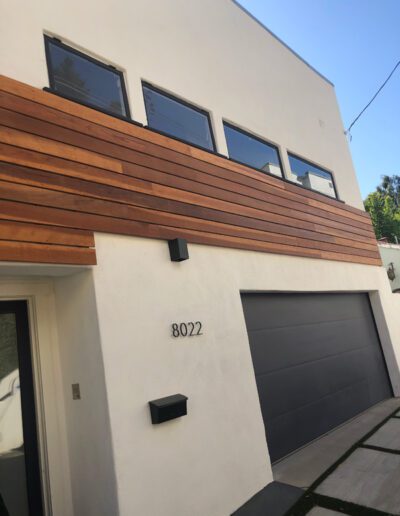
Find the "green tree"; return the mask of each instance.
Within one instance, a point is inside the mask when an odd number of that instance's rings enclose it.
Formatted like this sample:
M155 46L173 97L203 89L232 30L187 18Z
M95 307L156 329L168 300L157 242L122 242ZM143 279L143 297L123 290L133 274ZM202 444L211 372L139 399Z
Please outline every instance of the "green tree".
M400 176L396 175L390 176L383 174L381 184L377 188L377 192L381 193L391 198L397 211L400 207Z
M370 214L377 239L386 238L391 242L397 242L400 238L400 176L395 175L393 176L382 176L382 182L373 193L369 194L364 203L366 211Z

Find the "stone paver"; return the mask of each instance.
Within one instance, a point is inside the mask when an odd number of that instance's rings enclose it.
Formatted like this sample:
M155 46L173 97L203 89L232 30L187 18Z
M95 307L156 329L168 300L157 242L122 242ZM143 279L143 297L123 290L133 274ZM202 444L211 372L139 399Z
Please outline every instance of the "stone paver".
M338 515L341 516L346 516L345 513L341 513L323 508L319 507L314 507L311 511L307 513L307 516L334 516Z
M322 483L316 490L317 493L347 501L400 516L400 455L372 450L358 448L326 479Z
M400 398L391 398L367 410L367 411L305 447L279 462L273 466L274 479L278 481L302 488L307 488L319 477L355 443L361 439L364 435L378 424L386 417L396 409L400 407Z
M364 443L367 444L381 447L396 450L400 450L400 418L392 418L385 423L382 427Z

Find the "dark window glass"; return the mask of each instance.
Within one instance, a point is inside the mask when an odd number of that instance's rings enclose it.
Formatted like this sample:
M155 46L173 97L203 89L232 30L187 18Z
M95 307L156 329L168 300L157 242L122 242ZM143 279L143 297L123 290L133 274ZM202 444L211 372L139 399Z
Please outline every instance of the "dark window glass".
M279 154L277 148L261 140L231 126L231 125L224 123L224 129L229 153L229 157L240 162L265 172L271 173L275 175L282 176Z
M167 94L162 93L149 85L143 84L143 89L147 118L149 127L196 145L209 150L214 150L214 145L208 113L199 109L193 107Z
M45 37L46 44L50 85L53 90L72 99L118 116L129 117L129 113L122 73L69 47L53 39Z
M310 189L318 191L332 197L336 197L336 193L333 180L332 174L329 172L304 160L289 154L288 156L291 170L292 180Z

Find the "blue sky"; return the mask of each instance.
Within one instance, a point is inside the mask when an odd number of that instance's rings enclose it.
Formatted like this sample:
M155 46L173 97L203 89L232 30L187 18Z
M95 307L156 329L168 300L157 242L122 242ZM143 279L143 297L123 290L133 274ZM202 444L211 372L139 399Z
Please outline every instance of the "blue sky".
M345 129L373 95L400 58L400 0L240 0L241 4L273 32L314 67L334 83ZM400 174L400 66L391 80L353 128L350 148L364 199L378 185L382 174Z

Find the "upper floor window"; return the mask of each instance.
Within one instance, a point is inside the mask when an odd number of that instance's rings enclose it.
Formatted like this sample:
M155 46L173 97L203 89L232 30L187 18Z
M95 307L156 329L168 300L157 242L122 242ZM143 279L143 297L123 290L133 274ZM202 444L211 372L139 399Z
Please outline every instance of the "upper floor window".
M337 197L333 177L331 173L321 168L293 155L288 154L292 178L296 182L308 188L335 198Z
M215 147L211 127L209 115L207 112L202 110L161 91L148 84L143 83L143 89L147 118L149 127L177 138L206 149L214 151Z
M278 149L274 146L260 139L234 127L229 124L224 122L224 128L229 155L229 157L244 164L248 165L261 171L270 173L275 175L282 176L281 166Z
M54 91L70 99L111 114L123 117L130 117L123 75L120 71L80 52L52 38L45 36L45 42L50 88Z

